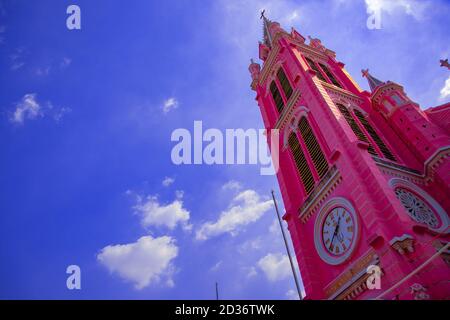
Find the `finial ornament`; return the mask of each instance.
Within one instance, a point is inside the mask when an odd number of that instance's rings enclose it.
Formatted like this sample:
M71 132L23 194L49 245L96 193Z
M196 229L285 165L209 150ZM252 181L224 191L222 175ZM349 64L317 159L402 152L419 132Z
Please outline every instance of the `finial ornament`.
M440 61L440 66L443 67L448 67L446 68L450 69L450 64L448 60L448 58L444 60L442 58Z

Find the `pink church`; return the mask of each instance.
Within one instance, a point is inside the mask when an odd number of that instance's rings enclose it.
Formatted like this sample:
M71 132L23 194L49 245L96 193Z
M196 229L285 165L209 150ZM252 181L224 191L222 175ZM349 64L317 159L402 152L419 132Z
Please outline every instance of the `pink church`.
M292 239L306 294L306 299L450 299L450 217L450 103L425 110L407 96L402 86L394 82L378 80L365 69L362 74L369 82L371 92L362 90L346 71L343 63L337 60L335 52L327 48L317 39L309 38L309 42L293 28L289 33L262 15L264 23L264 41L259 44L259 56L263 66L252 61L249 67L252 80L251 87L255 92L266 130L279 129L279 169L277 175L286 211L285 218Z

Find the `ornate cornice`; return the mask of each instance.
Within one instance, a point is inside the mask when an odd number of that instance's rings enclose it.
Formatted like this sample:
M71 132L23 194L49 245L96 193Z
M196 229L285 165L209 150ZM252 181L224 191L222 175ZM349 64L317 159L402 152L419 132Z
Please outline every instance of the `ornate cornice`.
M313 57L317 60L321 60L321 61L326 63L329 57L324 53L322 52L305 44L299 43L301 42L294 40L296 39L291 39L289 40L299 48L302 52L307 54Z
M269 55L264 64L262 69L261 74L259 81L259 85L263 85L272 71L273 68L272 68L276 61L276 57L277 57L280 50L280 46L279 44L275 44L273 48L270 51Z
M272 71L273 71L273 67L277 57L281 50L281 45L278 40L282 37L286 37L290 42L298 47L301 51L310 55L317 59L321 60L326 63L329 58L335 56L334 51L328 50L328 54L310 46L295 39L289 34L285 32L277 32L273 38L273 46L270 51L268 57L264 63L261 73L261 76L259 80L259 84L263 85Z
M380 260L376 253L372 248L370 250L341 273L338 277L325 287L325 293L329 300L350 300L364 292L367 288L366 281L370 274L367 273L367 267L371 265L380 265Z
M446 159L450 158L450 146L446 146L439 149L431 156L425 161L424 165L424 169L422 174L417 170L416 170L373 156L374 160L383 173L387 174L394 177L404 178L406 180L420 184L427 184L434 179L435 170L442 164L443 164Z
M363 99L358 96L354 94L347 90L338 87L328 83L319 79L320 82L328 94L329 94L333 101L340 99L343 99L347 101L350 101L358 105L362 103L363 103Z
M306 222L313 214L324 201L328 196L336 187L342 179L340 174L336 167L337 166L332 166L315 187L308 197L305 200L301 206L298 211L299 217L302 223L306 223Z
M279 129L281 130L287 124L292 117L294 113L295 109L295 107L301 96L299 90L295 89L289 100L278 119L276 124L275 125L274 129Z
M381 102L380 100L384 93L395 90L399 90L399 91L403 92L403 87L400 85L394 82L389 81L384 84L379 86L378 86L372 94L372 101L376 103L380 103Z
M406 253L413 253L414 251L414 246L415 238L408 234L404 234L401 236L395 237L390 240L389 243L393 249L395 249L399 254L403 255Z
M444 163L445 159L446 159L450 158L450 146L446 146L439 149L431 156L425 161L424 167L424 171L425 177L431 179L429 180L433 180L435 171L440 165Z

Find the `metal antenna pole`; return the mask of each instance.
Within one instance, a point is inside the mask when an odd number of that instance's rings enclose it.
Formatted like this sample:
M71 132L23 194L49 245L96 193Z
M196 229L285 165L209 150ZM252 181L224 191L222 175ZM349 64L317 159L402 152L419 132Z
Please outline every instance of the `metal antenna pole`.
M275 200L274 190L271 191L271 192L277 215L280 227L285 245L286 249L289 259L297 290L299 298L301 301L303 299L300 288L299 282L297 276L292 259L292 257L289 249L288 244L282 223L276 199Z
M216 300L219 300L218 285L217 281L215 284L216 290Z

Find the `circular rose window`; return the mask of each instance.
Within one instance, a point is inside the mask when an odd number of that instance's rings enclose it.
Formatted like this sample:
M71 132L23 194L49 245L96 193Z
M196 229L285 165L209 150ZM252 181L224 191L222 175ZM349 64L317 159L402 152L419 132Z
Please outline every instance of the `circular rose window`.
M406 189L402 188L396 188L395 193L402 204L405 208L410 217L414 220L420 223L426 224L429 228L433 229L437 229L441 224L438 217L425 201L412 192Z

